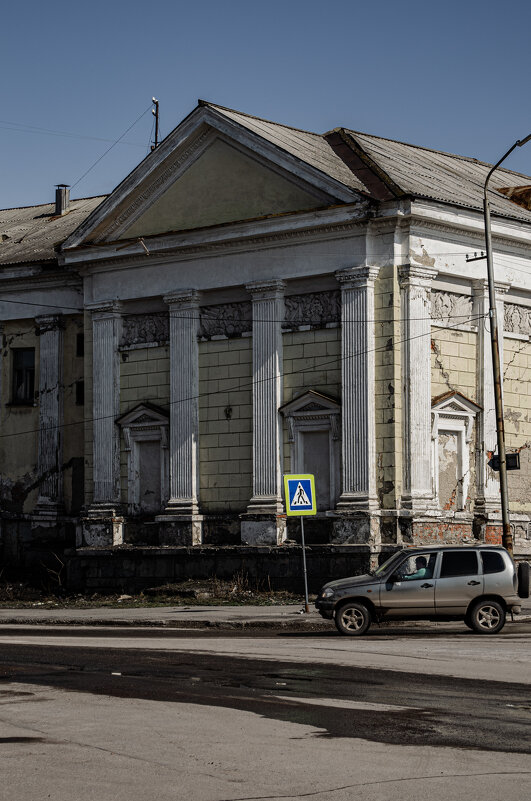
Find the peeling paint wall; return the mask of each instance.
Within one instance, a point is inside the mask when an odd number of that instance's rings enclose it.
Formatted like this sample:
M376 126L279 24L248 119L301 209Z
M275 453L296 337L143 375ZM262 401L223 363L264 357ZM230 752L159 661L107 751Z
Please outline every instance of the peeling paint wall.
M531 343L527 340L504 337L504 402L506 445L508 451L519 451L521 469L517 471L508 471L508 477L510 511L531 514Z
M376 488L380 504L384 508L396 508L397 500L401 493L402 479L402 399L400 389L401 354L400 341L400 291L398 286L396 269L391 266L381 268L375 287L375 405L377 465Z
M458 391L473 401L477 401L476 379L476 346L477 336L476 332L433 327L431 348L432 362L432 397L436 397L449 391Z

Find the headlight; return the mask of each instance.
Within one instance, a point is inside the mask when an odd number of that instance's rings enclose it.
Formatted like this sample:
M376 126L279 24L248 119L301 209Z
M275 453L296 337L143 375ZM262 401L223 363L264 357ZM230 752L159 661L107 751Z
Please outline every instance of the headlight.
M323 598L328 598L334 595L334 593L333 589L329 588L327 588L322 591L321 596Z

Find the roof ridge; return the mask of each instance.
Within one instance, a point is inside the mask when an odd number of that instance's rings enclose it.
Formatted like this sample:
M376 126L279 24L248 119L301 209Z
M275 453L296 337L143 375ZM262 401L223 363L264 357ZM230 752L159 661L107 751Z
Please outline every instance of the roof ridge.
M414 144L412 143L368 133L347 128L343 128L349 133L355 136L359 135L394 143L400 144L409 147L430 152L481 165L487 167L492 167L493 164L476 158L440 150L421 145ZM497 172L504 172L528 178L530 177L523 173L503 167L499 167Z
M324 138L324 134L319 134L313 131L310 131L274 121L228 107L200 99L198 99L198 105L211 107L234 113L252 119L280 127L306 134L320 138Z
M50 206L55 205L55 201L48 201L50 202L35 204L31 204L26 206L1 208L0 212L5 211L30 209L33 208L37 209L42 208L46 206ZM108 197L109 192L104 194L78 198L71 198L70 201L72 203L81 201Z

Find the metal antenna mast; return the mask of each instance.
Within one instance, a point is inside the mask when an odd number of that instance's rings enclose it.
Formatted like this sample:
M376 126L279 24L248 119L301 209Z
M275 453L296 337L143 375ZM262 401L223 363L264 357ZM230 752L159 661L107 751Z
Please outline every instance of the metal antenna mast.
M158 146L159 130L159 101L154 97L152 97L152 101L154 104L155 108L152 109L152 113L155 118L155 128L154 143L151 147L151 152Z

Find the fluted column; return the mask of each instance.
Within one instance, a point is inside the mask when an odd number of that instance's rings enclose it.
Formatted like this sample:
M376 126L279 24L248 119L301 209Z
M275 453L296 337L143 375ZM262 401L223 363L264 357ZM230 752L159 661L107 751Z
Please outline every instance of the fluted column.
M93 446L94 450L93 471L94 497L90 511L91 515L104 515L115 514L120 504L119 432L114 420L119 416L120 394L120 365L118 348L121 331L121 321L120 304L114 300L89 308L92 312L93 336Z
M477 384L477 401L483 410L477 415L476 446L476 491L475 510L486 514L501 513L500 489L498 476L488 465L489 458L488 453L497 451L497 435L490 330L488 281L482 279L473 282L472 287L473 291L474 315L478 316L477 323L478 329L476 370ZM504 300L504 296L509 288L509 284L495 283L496 307L501 370L503 375Z
M170 325L170 497L163 515L192 516L198 514L198 450L199 428L198 371L198 328L199 314L198 293L194 290L183 290L167 294L163 300L169 305Z
M377 508L376 481L375 382L374 286L378 273L378 267L364 266L336 272L336 277L341 285L342 310L341 315L342 325L341 332L342 352L342 493L337 506L339 511L371 510Z
M247 512L257 514L276 514L282 511L281 468L280 456L281 450L281 433L278 410L282 402L282 322L284 315L283 281L276 279L269 281L260 281L246 286L252 297L253 323L253 495Z
M39 494L35 511L41 517L50 517L55 518L62 509L63 495L62 457L63 393L63 323L61 315L44 315L36 318L40 344L39 351L39 433L38 456Z
M399 269L399 278L401 290L402 344L403 415L404 421L402 506L420 513L433 506L431 423L431 307L430 293L432 281L436 275L435 270L419 266L408 265Z

